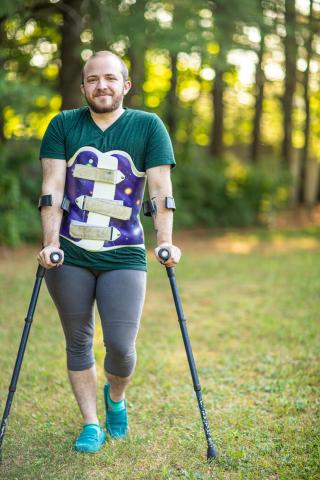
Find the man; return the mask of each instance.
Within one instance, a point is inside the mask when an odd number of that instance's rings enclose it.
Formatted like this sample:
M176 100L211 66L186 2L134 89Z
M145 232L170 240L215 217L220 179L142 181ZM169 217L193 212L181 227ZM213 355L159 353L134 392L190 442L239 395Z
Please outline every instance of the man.
M123 99L131 87L126 66L119 57L108 51L100 51L92 55L84 65L81 89L88 105L79 109L64 111L52 119L43 138L40 151L43 171L42 195L39 202L43 228L43 248L37 257L40 264L48 270L45 277L48 289L58 310L66 340L68 376L83 418L83 428L75 443L76 452L98 452L106 441L106 433L99 423L96 407L97 379L92 344L94 329L94 302L96 301L101 319L106 350L104 365L107 382L104 388L106 411L106 430L112 438L124 438L128 432L125 390L132 377L136 362L135 343L144 301L146 281L146 255L142 228L139 218L145 183L147 178L152 214L157 238L156 259L163 264L157 253L161 247L169 247L171 255L164 265L173 266L179 262L181 252L172 242L172 220L174 207L170 171L175 162L170 139L162 121L154 114L123 107ZM57 266L50 261L51 252L60 252L61 260Z

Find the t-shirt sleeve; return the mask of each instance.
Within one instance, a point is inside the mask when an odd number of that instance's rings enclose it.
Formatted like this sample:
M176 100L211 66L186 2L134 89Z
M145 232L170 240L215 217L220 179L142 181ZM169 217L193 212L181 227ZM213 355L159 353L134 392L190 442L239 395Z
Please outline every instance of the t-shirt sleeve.
M176 163L175 159L172 145L170 137L166 128L164 124L160 118L155 114L153 114L149 129L149 134L147 140L146 150L145 157L145 170L159 165L168 164L174 167Z
M48 126L44 135L41 143L40 150L39 159L44 158L52 158L57 159L66 160L65 145L65 140L63 119L61 113L53 117Z

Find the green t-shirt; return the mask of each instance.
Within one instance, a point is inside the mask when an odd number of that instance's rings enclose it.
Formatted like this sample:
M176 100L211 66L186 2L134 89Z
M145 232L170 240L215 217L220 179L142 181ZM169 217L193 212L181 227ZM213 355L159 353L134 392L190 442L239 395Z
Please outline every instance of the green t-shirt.
M174 155L170 138L164 124L156 114L124 107L125 111L113 124L104 131L94 122L88 106L77 109L62 111L51 120L42 140L39 158L50 158L68 161L80 147L91 146L104 153L113 150L121 150L127 152L131 157L137 169L144 172L149 168L165 164L175 165ZM88 251L76 245L67 239L60 236L61 247L65 255L65 264L86 267L98 270L133 269L146 271L146 254L144 248L134 247L123 247L101 252L94 252Z

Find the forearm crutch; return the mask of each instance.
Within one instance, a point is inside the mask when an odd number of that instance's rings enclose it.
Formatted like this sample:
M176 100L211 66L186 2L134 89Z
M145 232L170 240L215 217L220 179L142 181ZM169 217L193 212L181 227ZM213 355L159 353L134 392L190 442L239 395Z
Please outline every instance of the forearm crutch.
M36 274L36 278L27 314L18 352L12 376L6 403L0 427L0 464L2 459L2 445L8 421L9 416L14 394L15 393L19 376L26 347L27 342L33 318L42 281L46 271L46 269L39 264ZM51 263L59 263L61 256L59 252L53 252L50 256Z
M183 313L182 304L180 299L176 282L174 267L166 267L167 274L170 282L172 292L177 313L180 327L185 347L193 383L194 390L196 394L204 430L208 446L207 451L207 459L210 461L217 457L217 453L212 440L207 416L202 397L201 388L191 346L186 324L186 320ZM164 262L170 257L170 251L166 248L161 248L158 253L158 255Z

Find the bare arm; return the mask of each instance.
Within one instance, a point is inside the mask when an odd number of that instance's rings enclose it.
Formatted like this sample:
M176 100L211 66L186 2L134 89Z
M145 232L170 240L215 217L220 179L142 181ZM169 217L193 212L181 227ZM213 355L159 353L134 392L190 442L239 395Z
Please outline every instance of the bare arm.
M54 265L50 260L50 253L53 251L59 251L63 256L63 252L58 248L60 247L59 234L62 217L63 211L62 213L61 205L64 193L66 173L66 162L62 160L47 158L43 158L42 161L43 176L42 187L42 195L51 194L53 205L48 207L41 207L41 215L43 234L43 250L39 253L38 258L39 263L46 268L50 268Z
M166 196L172 196L172 187L170 173L171 168L170 165L159 165L161 166L154 167L147 170L148 190L150 199L155 198L157 209L157 214L153 218L157 239L157 245L164 243L172 244L173 213L172 210L165 209L164 202Z
M179 262L181 254L180 250L172 244L173 216L173 210L165 208L165 196L172 197L172 186L170 174L171 172L171 165L161 165L156 167L151 168L146 171L147 174L149 197L155 200L157 208L157 214L152 216L156 233L157 243L157 247L155 251L156 258L160 261L158 254L159 248L168 246L171 252L171 257L165 262L166 266L171 266Z

